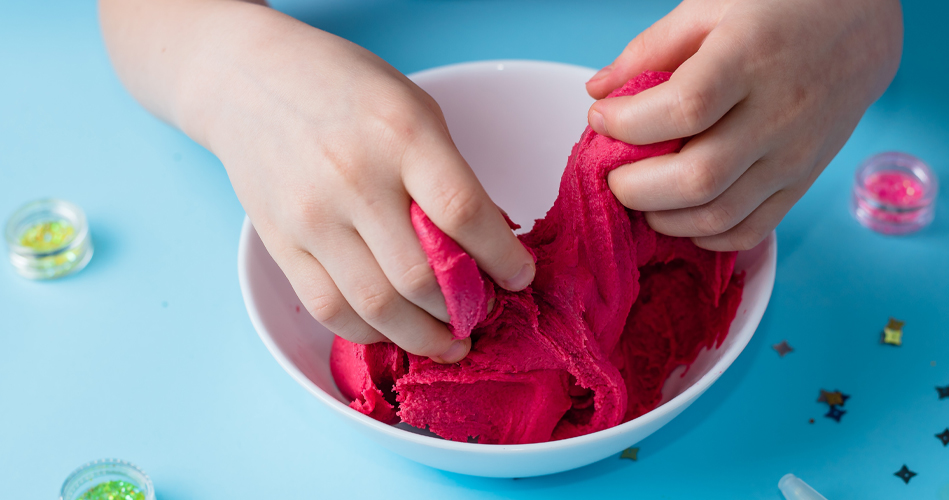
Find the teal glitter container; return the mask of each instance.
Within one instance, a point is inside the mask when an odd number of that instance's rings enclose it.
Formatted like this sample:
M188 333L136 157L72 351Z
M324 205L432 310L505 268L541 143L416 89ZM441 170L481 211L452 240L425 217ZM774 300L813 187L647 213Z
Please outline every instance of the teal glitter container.
M146 473L131 463L116 459L105 459L94 461L86 464L73 471L63 483L60 494L60 500L80 500L91 490L105 483L122 481L135 488L142 495L129 495L124 498L118 498L114 500L155 500L154 488L151 480Z

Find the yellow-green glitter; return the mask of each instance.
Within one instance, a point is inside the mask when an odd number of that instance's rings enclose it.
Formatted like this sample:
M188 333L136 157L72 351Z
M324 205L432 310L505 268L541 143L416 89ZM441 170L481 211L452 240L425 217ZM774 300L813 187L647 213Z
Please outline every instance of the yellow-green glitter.
M78 500L145 500L145 495L134 486L136 485L120 480L101 483L86 491Z
M32 226L24 232L20 239L20 245L26 247L38 252L49 252L65 245L72 241L75 231L72 225L65 221L45 221Z

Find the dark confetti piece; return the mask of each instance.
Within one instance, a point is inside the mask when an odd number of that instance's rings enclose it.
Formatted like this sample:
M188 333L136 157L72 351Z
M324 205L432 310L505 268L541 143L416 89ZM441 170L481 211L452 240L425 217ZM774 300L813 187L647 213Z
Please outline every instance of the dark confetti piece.
M904 481L904 483L908 484L911 478L917 475L917 473L913 472L906 467L905 463L900 470L893 474L898 477Z
M943 446L949 446L949 428L946 428L942 433L934 435L942 442Z
M780 357L783 357L794 350L787 342L788 341L784 340L779 343L772 346L773 349L778 353Z
M835 406L831 405L829 410L825 417L834 419L835 421L840 422L841 417L847 412L845 410L841 410Z
M939 395L939 399L949 398L949 385L941 387L936 386L936 390L937 390Z

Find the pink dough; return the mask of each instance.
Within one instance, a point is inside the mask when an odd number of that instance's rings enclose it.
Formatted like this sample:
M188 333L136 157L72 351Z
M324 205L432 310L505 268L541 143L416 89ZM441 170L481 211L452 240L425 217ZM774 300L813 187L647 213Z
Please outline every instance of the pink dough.
M605 177L612 169L641 159L676 152L685 141L679 140L634 147L586 129L569 157L555 204L530 232L518 237L536 257L537 275L530 288L514 294L495 285L459 245L437 228L414 202L410 208L413 224L444 294L455 337L472 336L472 352L458 364L444 365L407 353L392 344L356 345L338 337L334 342L330 363L335 380L352 408L386 423L400 420L452 440L503 444L532 443L573 437L609 428L648 412L660 404L662 384L676 367L690 365L702 349L719 347L726 335L741 298L742 279L734 273L735 254L711 252L698 248L687 239L667 237L649 229L642 214L623 207L609 190ZM612 93L610 97L634 94L668 80L669 73L646 72Z

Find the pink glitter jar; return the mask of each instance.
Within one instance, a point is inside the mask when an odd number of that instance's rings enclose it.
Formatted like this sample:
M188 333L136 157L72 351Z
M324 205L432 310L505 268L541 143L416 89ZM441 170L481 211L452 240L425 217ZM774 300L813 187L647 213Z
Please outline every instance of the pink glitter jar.
M923 228L933 221L935 202L938 191L938 180L930 168L918 158L904 153L894 152L886 152L870 157L856 169L851 205L851 212L861 224L875 231L885 234L897 235L910 233Z

